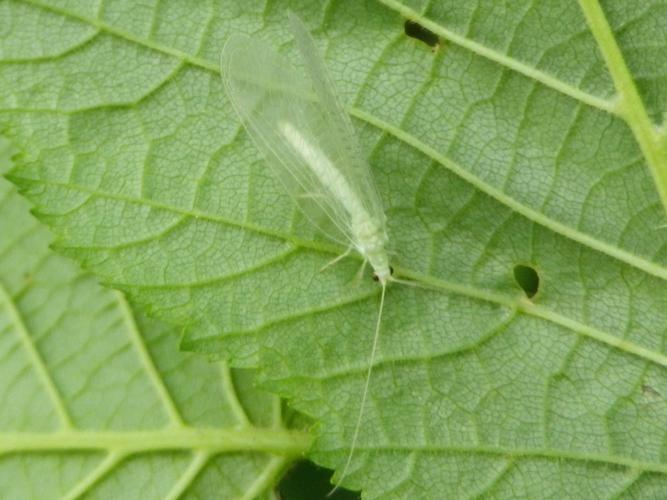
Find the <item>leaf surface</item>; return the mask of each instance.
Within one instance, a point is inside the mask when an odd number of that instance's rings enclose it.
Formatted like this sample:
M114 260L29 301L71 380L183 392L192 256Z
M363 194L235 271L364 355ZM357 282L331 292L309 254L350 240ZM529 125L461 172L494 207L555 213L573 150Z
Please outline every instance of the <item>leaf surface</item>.
M307 447L308 437L285 429L279 399L251 388L251 371L230 371L222 362L213 363L177 350L179 331L138 315L120 293L101 288L90 275L82 272L71 262L47 249L52 236L28 212L28 205L7 181L0 179L0 399L0 497L5 498L161 498L276 498L270 490L286 465Z
M289 3L314 32L335 81L356 122L386 210L396 273L428 285L430 289L393 286L388 292L379 354L359 445L347 485L363 489L369 497L560 497L583 498L652 497L667 489L663 423L667 419L666 258L664 215L666 149L660 121L665 105L664 38L654 36L667 17L660 2L525 2L507 3L338 1ZM88 3L3 3L17 27L2 39L0 74L0 120L8 123L26 155L11 178L36 205L39 216L58 235L57 247L163 319L188 327L183 346L231 360L237 366L261 366L265 386L291 398L294 406L321 421L313 456L331 467L344 463L359 402L379 296L374 283L350 284L360 262L351 258L321 273L321 266L344 250L317 236L271 177L227 104L217 70L218 54L227 35L237 31L261 37L296 59L282 3L231 2L223 6L163 1L153 7L114 1L93 10ZM441 38L438 51L403 35L403 16L412 17ZM538 293L529 301L513 278L516 265L532 266L540 278ZM58 44L35 44L25 36L37 23L58 35Z

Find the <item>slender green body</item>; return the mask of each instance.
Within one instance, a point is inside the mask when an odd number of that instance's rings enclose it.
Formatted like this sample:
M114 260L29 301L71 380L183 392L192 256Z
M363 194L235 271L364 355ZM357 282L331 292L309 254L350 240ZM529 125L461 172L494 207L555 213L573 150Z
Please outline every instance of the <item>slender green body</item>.
M303 59L306 76L301 75L285 58L255 39L239 35L232 36L225 45L221 58L221 73L231 102L253 141L264 155L267 164L310 220L331 238L357 251L372 266L379 281L385 285L391 274L385 247L387 241L384 212L367 163L358 144L349 117L340 104L324 66L306 29L298 18L291 16L290 20L297 44Z
M354 190L347 180L330 160L314 146L307 141L305 137L288 122L279 122L279 128L286 139L310 167L326 190L342 204L349 218L351 242L359 253L371 264L379 281L385 285L390 275L389 263L384 247L387 241L387 236L382 222L368 213L363 203L357 196Z

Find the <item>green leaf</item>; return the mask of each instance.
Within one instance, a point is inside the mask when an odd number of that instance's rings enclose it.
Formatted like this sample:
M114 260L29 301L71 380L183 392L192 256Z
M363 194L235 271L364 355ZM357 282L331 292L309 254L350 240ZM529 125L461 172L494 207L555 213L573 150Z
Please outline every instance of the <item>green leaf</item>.
M137 315L120 293L101 288L94 279L48 249L50 234L28 213L27 205L6 181L0 179L0 398L0 497L5 498L212 498L275 498L270 490L287 464L307 447L308 437L287 430L281 418L281 400L251 388L251 372L231 371L222 363L212 363L178 352L178 330Z
M662 30L667 14L657 1L571 2L416 2L339 0L289 3L313 31L356 123L386 207L395 271L430 288L390 287L378 356L358 447L346 485L363 489L368 497L657 497L667 489L664 422L667 418L666 232L658 229L664 221L666 154L664 132L658 123L667 103ZM12 177L56 235L58 248L165 320L188 327L183 346L227 359L238 366L259 366L265 386L290 398L293 405L321 422L312 455L322 464L339 467L344 463L356 418L379 298L373 282L350 283L361 262L351 258L322 273L320 267L343 250L314 233L267 171L226 103L217 69L219 51L230 32L253 33L296 58L282 3L229 2L223 7L166 0L152 7L113 1L96 10L89 3L3 2L0 78L0 116L25 154ZM412 18L441 38L438 50L403 35L404 16ZM514 278L517 265L536 270L538 291L530 300Z

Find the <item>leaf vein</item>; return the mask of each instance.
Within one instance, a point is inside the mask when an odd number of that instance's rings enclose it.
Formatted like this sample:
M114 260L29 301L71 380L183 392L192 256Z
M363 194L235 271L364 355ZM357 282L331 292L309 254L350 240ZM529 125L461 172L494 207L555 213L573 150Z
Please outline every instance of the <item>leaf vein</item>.
M435 22L428 19L414 10L395 0L377 0L388 8L397 12L403 16L415 21L445 39L478 55L510 69L527 77L540 82L546 86L583 103L611 114L619 114L614 103L583 91L547 73L531 67L520 61L449 30Z
M667 463L645 461L633 458L597 453L586 453L565 449L515 448L487 445L460 445L436 444L420 447L416 445L382 445L370 446L361 444L356 448L360 451L374 452L378 453L383 452L415 452L427 454L440 454L440 453L469 455L474 454L511 458L516 461L534 458L541 459L568 460L602 464L622 467L630 469L667 474ZM331 447L326 450L330 452L339 452L346 451L346 448Z
M193 458L183 473L179 478L165 497L165 500L178 500L192 483L207 464L210 457L209 453L200 451L199 451L194 454Z
M226 400L232 412L240 424L245 426L250 424L249 418L239 399L229 366L225 361L220 361L219 364L221 383L223 392L226 396Z
M667 279L667 268L624 250L613 246L607 242L595 238L548 217L540 212L521 203L500 190L488 184L453 161L410 134L359 109L350 110L354 116L372 125L385 130L392 135L406 143L468 182L479 190L532 221L576 242L607 255L661 279Z
M72 489L64 495L63 500L74 500L81 497L85 493L91 489L97 482L107 474L123 460L125 456L123 453L115 452L110 452L98 465L95 469Z
M114 285L120 287L131 287L143 290L165 290L180 288L185 288L192 289L210 286L214 284L223 284L267 268L284 260L290 256L298 252L298 248L295 247L271 257L271 258L259 262L238 272L206 279L195 282L185 283L141 284L114 282Z
M54 409L62 427L66 429L72 428L73 424L62 395L56 385L48 370L43 358L37 349L29 333L26 325L22 318L17 306L4 285L0 282L0 304L4 303L11 322L14 324L20 340L23 346L32 366L46 391L54 406Z
M259 497L259 495L276 482L278 475L287 464L289 462L283 457L275 457L271 457L267 465L262 471L247 488L242 496L239 497L239 500L252 500Z
M180 426L184 425L183 419L171 395L158 371L143 339L140 334L132 311L123 295L119 292L114 292L126 324L129 338L137 353L148 377L158 393L169 418L173 425Z
M652 123L618 44L601 6L597 0L579 0L579 4L587 22L590 30L606 63L619 96L618 109L633 133L653 176L654 182L664 208L667 212L667 156L664 149L659 146L659 135Z

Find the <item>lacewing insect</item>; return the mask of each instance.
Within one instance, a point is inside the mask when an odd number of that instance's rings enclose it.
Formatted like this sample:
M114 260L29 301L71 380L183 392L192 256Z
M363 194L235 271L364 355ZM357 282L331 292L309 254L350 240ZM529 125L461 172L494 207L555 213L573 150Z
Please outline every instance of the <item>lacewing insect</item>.
M269 167L308 218L332 239L346 245L347 251L337 258L334 262L356 250L373 269L375 277L382 287L379 312L360 407L348 457L338 482L342 482L350 464L359 433L378 341L387 282L394 281L385 247L387 240L384 211L368 165L357 142L351 122L338 98L311 36L300 19L293 14L288 16L296 44L304 63L307 77L297 72L285 58L254 38L235 34L226 42L221 55L221 74L229 99L252 140L262 153Z

